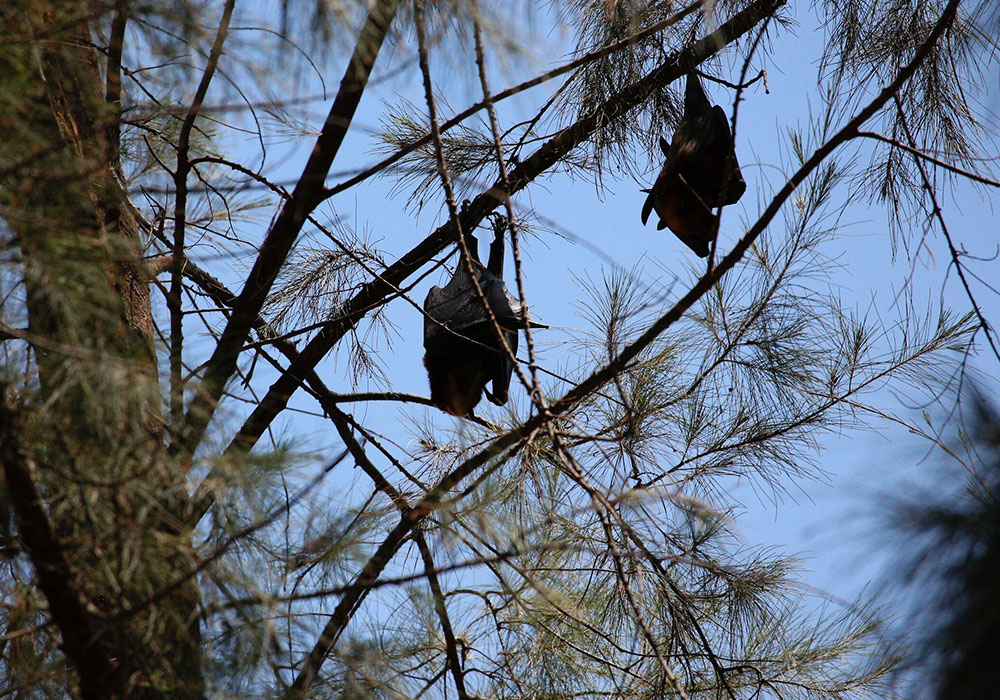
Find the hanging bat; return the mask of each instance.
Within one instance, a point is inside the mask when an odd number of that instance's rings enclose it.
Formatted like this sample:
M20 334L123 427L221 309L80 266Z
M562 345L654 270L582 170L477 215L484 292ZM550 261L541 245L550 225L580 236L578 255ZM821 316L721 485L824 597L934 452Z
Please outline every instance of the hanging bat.
M424 301L424 364L429 376L432 403L445 412L459 417L469 415L485 393L493 404L503 405L507 403L513 363L503 346L475 288L464 261L460 260L453 276L444 288L433 286ZM474 271L487 304L492 312L512 353L516 353L522 312L521 302L509 293L502 279L503 270L505 218L494 219L494 240L490 246L489 258L486 268L480 263L477 240L471 236L466 237ZM492 391L485 390L487 383L491 383Z
M717 232L712 209L737 202L746 190L746 184L741 174L728 121L722 108L709 102L696 73L687 74L683 117L669 145L661 136L660 147L665 157L665 163L652 188L644 191L649 193L643 205L641 218L644 225L654 208L659 217L658 230L667 227L700 257L708 257L710 244Z

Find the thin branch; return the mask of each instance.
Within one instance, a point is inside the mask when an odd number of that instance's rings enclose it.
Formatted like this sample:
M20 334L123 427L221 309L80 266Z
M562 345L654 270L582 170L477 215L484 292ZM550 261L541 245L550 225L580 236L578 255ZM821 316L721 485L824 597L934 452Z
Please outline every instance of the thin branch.
M522 325L525 335L528 354L528 364L531 375L530 387L526 380L514 355L510 353L513 366L517 368L519 377L528 389L532 400L540 409L544 409L544 397L538 377L531 326L530 311L523 280L518 231L511 199L509 195L504 198L504 205L507 218L507 229L510 233L517 291L521 306ZM486 106L493 138L493 144L501 181L505 192L511 192L510 181L506 162L503 155L499 123L487 79L481 28L478 15L478 1L473 4L474 40L476 61L484 102ZM507 351L507 344L502 332L498 334Z
M459 700L469 700L464 681L464 674L457 647L455 635L448 615L444 596L436 572L435 564L424 534L420 529L414 533L414 539L421 555L427 580L433 596L435 608L445 639L447 663L451 670Z
M182 357L183 352L182 269L185 247L187 193L187 177L192 166L188 158L191 134L222 54L236 0L226 0L214 42L200 81L179 132L177 151L177 165L173 177L175 188L174 225L174 237L172 247L174 262L167 302L170 318L170 348L169 353L170 375L170 425L178 427L183 419L184 386Z
M937 220L947 243L950 255L964 289L995 357L1000 361L1000 352L993 338L992 329L982 312L974 296L967 279L959 255L944 219L943 212L938 202L936 194L922 161L917 156L918 150L898 96L894 96L896 106L904 132L909 143L907 150L914 156L914 160L920 172L924 190L931 199L932 207L932 214Z
M859 131L856 136L860 137L874 139L905 151L911 154L917 159L922 159L944 169L973 181L1000 189L1000 181L990 179L973 172L963 169L934 157L918 148L901 143L891 138L875 132Z
M510 172L510 190L500 182L480 194L459 215L458 220L449 220L389 267L379 277L367 283L341 307L341 315L326 326L302 349L299 357L269 389L263 400L245 421L235 440L252 446L286 405L292 394L332 347L372 309L377 307L409 276L457 239L456 230L473 231L492 211L503 204L505 198L521 190L582 143L601 125L612 119L621 118L641 104L655 91L686 74L691 68L719 52L724 47L749 31L763 19L785 4L786 0L758 0L723 24L712 34L669 56L663 63L637 82L622 89L601 105L570 126L563 129Z
M348 416L335 406L325 407L323 408L333 409L330 416L347 448L355 459L355 463L371 478L376 488L386 494L401 513L411 508L404 496L392 485L371 461L360 444L351 432Z
M233 311L206 367L202 381L188 409L178 445L173 451L182 452L189 458L200 441L220 399L225 385L235 369L241 348L260 310L308 215L320 203L324 180L337 154L362 96L372 69L399 6L399 0L379 0L369 11L333 104L300 178L261 245L259 254L242 290L233 307Z

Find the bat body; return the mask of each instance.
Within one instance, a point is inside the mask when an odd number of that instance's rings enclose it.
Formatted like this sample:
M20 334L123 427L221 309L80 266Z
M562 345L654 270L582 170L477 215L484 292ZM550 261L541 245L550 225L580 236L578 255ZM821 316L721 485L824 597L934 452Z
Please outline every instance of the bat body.
M642 208L642 223L646 223L651 212L655 210L659 217L658 230L667 227L683 242L701 257L706 257L716 233L713 208L736 203L747 189L741 174L728 121L721 107L711 105L696 74L690 72L687 77L683 117L669 145L661 137L660 146L665 158L663 167L647 197Z
M468 416L481 399L487 384L492 383L492 391L486 392L489 400L498 405L506 404L514 364L505 350L474 286L464 261L460 260L455 273L445 287L432 286L424 302L424 364L429 376L432 402L444 412L457 416ZM490 248L489 264L485 267L479 261L475 238L468 238L473 268L486 301L512 353L516 353L522 310L521 302L509 293L502 279L503 253L503 226L496 226L496 237Z

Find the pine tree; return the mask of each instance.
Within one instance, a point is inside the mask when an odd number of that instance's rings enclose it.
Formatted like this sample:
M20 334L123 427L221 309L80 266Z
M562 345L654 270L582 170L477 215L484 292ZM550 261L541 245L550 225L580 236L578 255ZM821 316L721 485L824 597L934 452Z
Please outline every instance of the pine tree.
M788 128L787 161L771 172L741 148L739 104L767 85L766 65L797 69L773 42L790 30L786 0L724 0L681 5L624 0L517 4L371 0L365 4L286 0L280 8L222 2L12 0L0 12L0 460L2 460L2 694L29 697L873 698L890 692L896 652L866 605L820 610L797 585L797 562L739 541L734 485L747 481L773 498L818 474L818 440L887 417L876 390L933 398L949 391L976 339L997 353L988 317L977 300L976 264L950 234L946 193L972 183L987 197L999 185L991 169L989 120L976 115L976 79L997 67L993 0L825 1L816 5L826 30L821 69L822 101L801 132ZM552 304L530 292L546 265L546 238L593 246L549 219L530 197L579 179L604 195L612 182L650 186L662 156L655 145L678 127L685 78L694 73L725 108L748 187L742 226L731 207L714 210L708 259L694 265L665 252L666 235L640 234L638 209L618 212L620 236L645 235L662 274L615 265L578 270L577 286ZM513 368L510 401L483 401L464 419L442 414L410 378L420 372L424 293L460 269L475 272L477 239L504 241L513 321L488 314L493 355ZM876 203L907 262L924 260L939 235L971 310L918 311L904 265L896 317L856 313L836 289L843 282L825 247L852 201ZM619 206L611 196L574 201L577 210ZM398 230L367 226L392 210Z

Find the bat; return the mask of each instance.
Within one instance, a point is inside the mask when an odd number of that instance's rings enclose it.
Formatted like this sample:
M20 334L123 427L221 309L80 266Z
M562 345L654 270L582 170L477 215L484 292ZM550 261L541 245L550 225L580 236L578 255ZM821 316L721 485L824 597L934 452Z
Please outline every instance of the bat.
M659 215L658 230L668 227L684 243L702 258L708 256L710 245L717 232L712 208L737 203L747 188L741 173L728 120L723 109L710 103L696 74L687 74L683 115L669 145L661 136L660 147L666 160L652 188L643 191L648 193L642 209L641 219L644 226L653 210Z
M424 302L424 364L428 374L432 403L444 412L460 417L469 415L485 393L491 402L503 406L508 400L513 363L503 346L475 288L465 262L460 260L454 274L445 287L431 287ZM488 262L485 268L480 261L477 240L471 236L466 237L473 269L486 302L493 314L512 353L516 354L518 343L518 329L522 327L522 303L508 292L503 280L504 235L506 220L498 216L494 221L494 240L491 244ZM489 382L492 390L485 390Z

